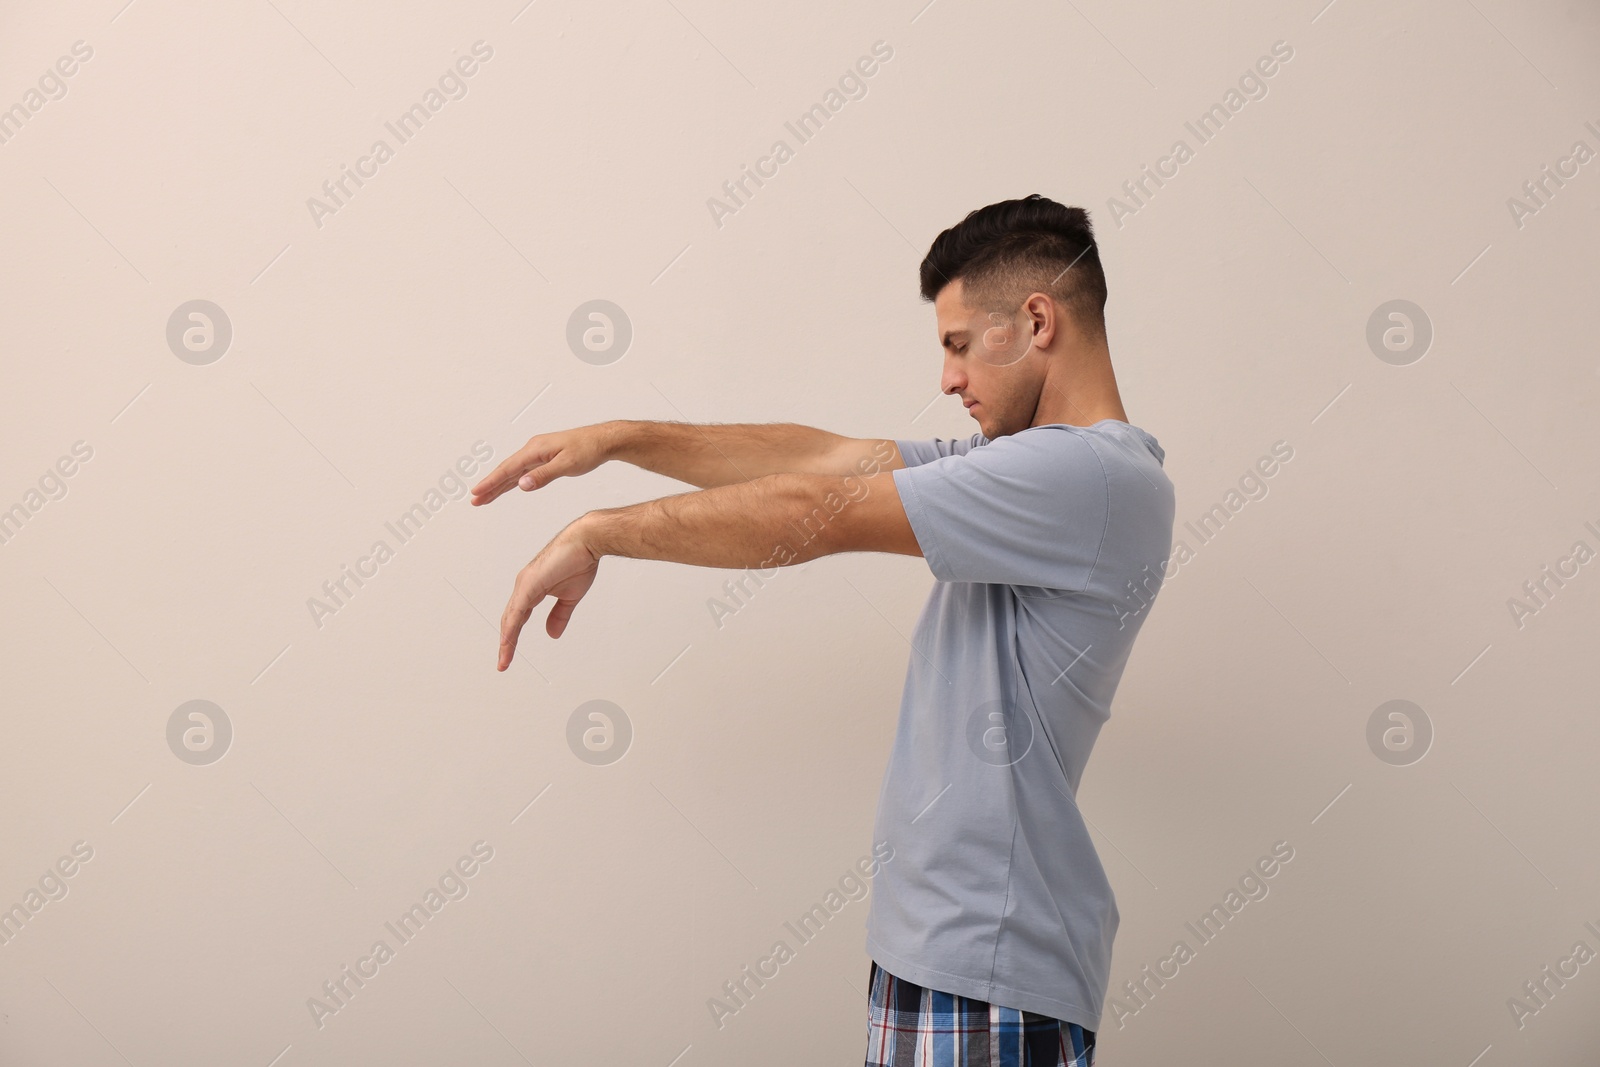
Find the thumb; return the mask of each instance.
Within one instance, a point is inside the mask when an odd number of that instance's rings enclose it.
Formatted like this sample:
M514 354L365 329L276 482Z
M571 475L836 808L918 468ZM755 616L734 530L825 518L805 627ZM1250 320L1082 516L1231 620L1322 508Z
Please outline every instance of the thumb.
M546 632L553 639L557 639L562 636L578 603L578 599L558 598L556 603L552 608L546 620Z
M563 462L563 455L559 453L550 459L530 469L521 476L518 483L519 487L526 491L532 491L545 486L557 478L566 474L569 464Z

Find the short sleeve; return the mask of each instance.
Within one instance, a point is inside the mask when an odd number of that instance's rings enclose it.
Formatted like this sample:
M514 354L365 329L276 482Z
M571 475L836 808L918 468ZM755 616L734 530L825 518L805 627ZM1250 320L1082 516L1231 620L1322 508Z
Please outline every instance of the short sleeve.
M1004 436L986 444L891 472L912 529L933 574L939 581L1005 584L1079 591L1087 586L1100 552L1109 520L1109 482L1100 458L1091 444L1065 427L1041 426Z
M895 440L906 467L917 466L945 456L964 454L980 443L984 436L980 432L966 439Z

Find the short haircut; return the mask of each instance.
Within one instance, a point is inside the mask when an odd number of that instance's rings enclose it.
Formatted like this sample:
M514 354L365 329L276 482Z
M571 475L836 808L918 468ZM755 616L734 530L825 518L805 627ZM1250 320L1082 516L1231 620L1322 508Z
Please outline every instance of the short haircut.
M948 283L961 278L966 302L980 310L1014 313L1030 292L1045 292L1066 309L1082 332L1091 337L1105 337L1104 307L1107 295L1105 279L1088 214L1083 208L1066 206L1035 193L1024 198L1002 201L971 211L961 222L938 235L920 266L921 297L931 303Z

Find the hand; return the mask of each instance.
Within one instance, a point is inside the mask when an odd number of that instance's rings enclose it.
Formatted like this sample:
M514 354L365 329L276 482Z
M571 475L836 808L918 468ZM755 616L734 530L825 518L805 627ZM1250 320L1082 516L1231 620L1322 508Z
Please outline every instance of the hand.
M584 541L581 520L567 526L519 572L511 598L502 616L497 670L505 671L513 659L519 633L534 609L547 595L556 596L556 601L547 618L546 631L552 639L561 637L577 604L593 583L597 574L599 558Z
M526 492L543 487L560 476L578 476L588 473L609 459L609 435L603 423L537 435L472 488L471 504L475 506L490 502L516 484Z

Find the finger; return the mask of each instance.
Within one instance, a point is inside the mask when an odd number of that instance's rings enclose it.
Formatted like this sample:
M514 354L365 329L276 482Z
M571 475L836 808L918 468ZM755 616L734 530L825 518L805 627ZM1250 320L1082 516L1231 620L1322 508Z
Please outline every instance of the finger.
M520 633L538 603L544 599L545 593L538 586L529 566L520 573L514 587L513 593L502 616L500 631L501 635L497 669L503 671L508 667L514 656Z
M515 623L503 618L501 626L501 635L499 647L497 653L497 671L505 671L514 658L518 637L521 627L521 623Z
M544 455L545 447L531 442L498 465L495 469L472 488L472 503L476 505L492 501L516 484L522 475L533 467L547 460L548 456Z
M571 464L558 462L562 454L558 452L548 457L535 456L528 464L507 471L504 483L495 487L492 493L481 500L474 499L474 503L486 503L498 497L515 485L525 491L532 491L545 485L566 473Z
M471 488L471 492L474 497L493 492L496 496L507 481L519 475L523 469L523 463L520 450L503 461L487 475Z
M471 489L472 504L480 505L496 499L514 485L526 469L525 463L513 457L502 464Z
M493 501L515 484L522 472L521 468L503 465L471 489L471 504L480 505Z
M505 671L514 658L519 635L526 620L528 613L523 613L522 618L507 618L502 620L501 635L497 661L497 670Z

